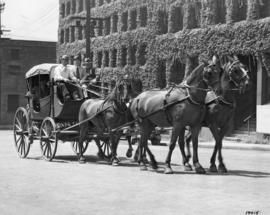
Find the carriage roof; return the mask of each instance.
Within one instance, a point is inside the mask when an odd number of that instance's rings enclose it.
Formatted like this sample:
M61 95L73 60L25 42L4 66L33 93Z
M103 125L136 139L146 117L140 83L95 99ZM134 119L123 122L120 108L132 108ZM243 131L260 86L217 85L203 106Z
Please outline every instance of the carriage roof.
M25 74L25 78L27 79L37 75L50 75L54 68L60 64L45 63L44 64L40 64L33 67Z

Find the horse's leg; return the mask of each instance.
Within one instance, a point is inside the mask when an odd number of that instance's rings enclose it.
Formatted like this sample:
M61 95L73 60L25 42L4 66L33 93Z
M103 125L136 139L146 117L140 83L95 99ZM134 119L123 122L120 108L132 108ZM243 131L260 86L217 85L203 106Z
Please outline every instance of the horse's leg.
M196 173L200 174L204 174L206 173L203 167L200 165L198 157L198 136L201 128L200 126L196 126L191 128L192 141L193 145L193 164L195 168Z
M81 123L80 130L80 134L78 143L79 151L78 157L79 163L85 163L86 161L85 157L84 157L82 152L83 142L87 137L88 129L87 123L83 123L82 125Z
M144 157L146 153L146 149L148 146L147 147L149 137L154 128L150 122L149 120L145 120L141 123L140 127L141 137L140 136L139 147L139 158L138 160L140 167L141 170L147 170L146 164L144 158Z
M158 164L153 154L147 144L146 149L146 151L148 154L150 158L152 167L154 169L158 169Z
M95 141L98 148L98 151L97 156L100 158L104 158L104 154L102 150L101 144L100 143L100 139L99 138L95 138Z
M188 163L191 157L190 145L191 139L191 133L189 129L188 132L185 136L185 141L187 153L186 157L187 159L187 161Z
M219 162L218 171L220 173L227 173L227 169L223 161L222 152L222 141L230 126L230 123L226 123L226 124L220 131L220 141L218 147L218 158Z
M176 144L177 139L179 134L179 127L178 125L176 126L177 125L173 126L171 137L169 148L169 151L167 155L165 163L166 163L166 165L164 173L167 174L173 174L173 171L171 167L171 157Z
M131 136L129 135L125 138L127 138L128 144L128 149L126 153L126 157L130 158L131 156L132 158L132 154L133 148L131 142Z
M189 165L189 160L185 153L185 139L184 141L185 133L185 129L183 129L179 132L178 143L181 153L184 167L186 171L192 171L192 168L190 164ZM189 144L191 140L188 142L188 141L186 142L189 153L190 155L190 151L189 149L190 145ZM190 136L190 140L191 138L191 134L189 131Z
M209 127L213 136L215 140L215 144L214 148L210 161L210 166L209 171L212 172L216 173L217 172L217 168L215 163L216 159L216 155L218 150L218 147L220 139L220 134L218 133L220 133L218 129L217 125L213 125L209 126Z
M117 149L120 138L120 134L116 133L118 134L111 134L111 139L110 137L111 143L112 157L111 162L112 160L112 165L115 166L117 166L118 165L120 161L118 157L117 156Z

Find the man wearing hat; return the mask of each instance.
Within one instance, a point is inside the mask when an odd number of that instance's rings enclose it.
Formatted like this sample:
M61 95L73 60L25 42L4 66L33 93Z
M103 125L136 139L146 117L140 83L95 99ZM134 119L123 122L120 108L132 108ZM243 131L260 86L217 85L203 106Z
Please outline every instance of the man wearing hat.
M74 57L75 63L74 62L75 66L75 72L74 76L79 80L80 80L87 75L86 70L86 69L81 66L81 56L82 55L78 54Z
M55 68L54 75L54 80L57 81L62 81L66 83L65 86L71 97L76 100L77 99L79 99L78 90L73 85L68 83L69 82L75 82L75 83L79 82L79 81L74 74L74 66L68 65L68 57L67 55L63 55L61 58L61 64ZM60 87L62 92L64 91L64 87L62 84Z

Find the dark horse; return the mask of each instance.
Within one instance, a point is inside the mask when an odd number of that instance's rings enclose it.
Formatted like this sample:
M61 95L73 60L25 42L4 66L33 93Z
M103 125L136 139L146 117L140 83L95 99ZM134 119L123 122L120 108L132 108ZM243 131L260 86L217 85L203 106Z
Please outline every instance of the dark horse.
M127 81L121 78L116 84L116 85L112 91L107 97L106 99L89 99L84 102L81 106L79 113L80 130L79 147L79 161L84 163L85 159L82 153L82 145L84 141L88 139L89 132L92 133L97 134L97 146L99 147L99 151L103 151L100 147L99 140L105 140L111 142L112 160L112 164L117 164L119 160L118 161L116 150L122 132L120 131L111 132L111 130L116 128L126 123L127 119L126 114L127 109L126 102L129 100L130 92Z
M226 173L227 170L223 162L222 153L222 141L224 136L232 125L233 121L234 113L236 105L235 94L238 90L241 93L246 90L250 83L248 73L245 66L240 62L236 56L234 58L228 57L229 61L223 66L222 71L220 89L216 91L216 95L211 92L208 93L206 99L206 114L203 121L203 126L208 127L211 131L215 140L215 145L213 153L210 162L210 172L215 172ZM186 140L188 158L190 158L190 148L191 134L189 133ZM218 170L215 163L217 151L219 163Z
M219 67L216 66L216 58L213 56L213 60L207 65L202 64L195 69L187 78L185 83L163 90L154 90L146 91L142 93L134 99L130 106L131 112L134 118L138 120L141 134L141 139L139 143L140 150L139 157L139 164L142 170L147 170L145 162L142 158L145 156L146 152L150 153L147 142L155 126L164 127L172 127L172 132L168 155L166 161L166 165L165 174L173 173L171 166L171 156L175 146L178 136L183 159L183 163L186 168L192 168L188 163L184 148L184 138L185 126L190 126L191 128L193 144L193 163L197 173L206 173L199 162L197 153L198 141L198 135L201 127L201 123L205 112L205 107L204 103L208 87L216 87L217 83L219 85L220 73ZM157 168L157 164L153 155L150 154L153 168Z

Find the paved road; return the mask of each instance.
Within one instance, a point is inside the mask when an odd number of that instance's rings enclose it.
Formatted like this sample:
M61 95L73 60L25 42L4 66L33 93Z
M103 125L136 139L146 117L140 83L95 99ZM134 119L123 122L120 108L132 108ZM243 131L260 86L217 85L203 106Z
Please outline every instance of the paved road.
M259 211L263 214L270 214L269 194L270 182L270 151L243 150L229 149L224 150L224 155L227 167L231 171L226 175L211 174L197 175L193 172L187 173L183 171L179 149L174 150L173 163L174 175L166 175L151 171L141 172L135 163L123 157L127 148L124 144L120 144L119 154L124 159L120 167L113 167L95 157L96 147L93 143L87 151L87 164L78 164L68 143L60 144L57 153L57 159L53 162L46 162L40 158L40 151L38 143L32 146L28 159L19 159L13 148L12 131L0 131L0 214L4 215L23 214L21 215L51 214L62 215L85 214L89 215L106 214L128 215L133 214L139 215L180 214L243 214L247 211ZM152 148L162 169L167 151L167 147L161 146L156 146ZM208 167L211 150L206 148L200 148L199 153L201 163L204 167Z

